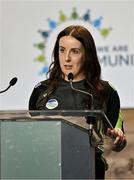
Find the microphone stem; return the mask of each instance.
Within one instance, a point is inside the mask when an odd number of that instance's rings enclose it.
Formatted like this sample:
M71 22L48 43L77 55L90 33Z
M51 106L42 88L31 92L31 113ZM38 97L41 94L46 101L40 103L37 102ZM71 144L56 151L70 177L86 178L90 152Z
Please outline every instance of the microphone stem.
M7 91L10 87L10 85L4 90L0 91L0 94Z
M78 89L74 88L72 83L72 79L69 80L70 84L70 85L72 89L81 93L86 94L91 97L91 111L92 109L90 116L87 116L86 118L87 122L89 125L89 142L91 146L91 147L95 147L92 141L93 132L93 128L95 127L93 127L96 122L96 117L95 117L93 112L94 108L94 100L93 95L85 91Z
M72 89L79 92L86 94L91 97L91 110L94 110L94 101L93 96L89 93L85 91L78 89L74 88L72 84L72 80L70 80L70 84Z

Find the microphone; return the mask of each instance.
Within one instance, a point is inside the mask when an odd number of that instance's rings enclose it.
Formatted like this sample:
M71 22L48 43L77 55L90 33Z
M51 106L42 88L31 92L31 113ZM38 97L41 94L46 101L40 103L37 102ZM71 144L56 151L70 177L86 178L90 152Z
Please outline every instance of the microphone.
M102 139L101 134L100 136L94 127L95 123L96 125L96 115L95 117L92 111L90 115L91 116L86 116L85 119L86 117L86 121L89 125L89 131L88 129L89 137L89 142L91 146L92 147L96 147L100 144L102 144ZM69 73L68 75L68 79L70 83L71 88L76 91L89 95L91 99L91 109L93 112L94 108L94 98L92 94L86 91L85 91L78 89L77 89L73 87L73 83L72 83L74 78L73 73Z
M9 86L4 90L0 91L0 94L7 91L10 87L15 85L17 81L17 78L15 77L11 79L9 83Z
M91 110L94 110L94 100L93 95L88 92L78 89L74 88L72 83L74 78L73 73L70 72L68 75L68 79L70 83L71 89L75 90L75 91L89 95L91 99ZM93 128L96 122L96 117L91 114L91 116L87 116L86 118L87 122L89 125L89 135L91 138L92 134Z
M70 83L71 88L76 91L89 95L91 99L91 110L94 110L94 99L92 94L88 92L78 89L74 88L72 83L74 78L74 77L73 73L69 73L68 75L68 79Z

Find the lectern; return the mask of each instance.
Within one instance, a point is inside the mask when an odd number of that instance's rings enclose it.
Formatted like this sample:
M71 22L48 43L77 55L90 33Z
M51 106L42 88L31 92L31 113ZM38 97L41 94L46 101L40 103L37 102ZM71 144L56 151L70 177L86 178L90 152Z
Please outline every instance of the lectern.
M0 158L1 165L0 169L1 175L1 179L94 179L95 175L95 148L90 145L89 138L89 125L86 120L86 117L94 116L98 120L108 121L105 115L102 111L65 111L0 111L0 146Z

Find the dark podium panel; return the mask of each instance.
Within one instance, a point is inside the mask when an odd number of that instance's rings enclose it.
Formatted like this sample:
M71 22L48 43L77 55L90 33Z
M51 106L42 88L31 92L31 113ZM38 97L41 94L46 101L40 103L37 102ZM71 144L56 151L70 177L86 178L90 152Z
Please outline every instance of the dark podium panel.
M0 111L0 131L1 137L0 141L1 147L0 146L1 162L1 179L94 179L95 175L95 157L94 148L90 146L89 139L89 132L88 134L89 125L84 117L88 114L90 114L90 111L78 112L71 111L71 112L64 111L52 112L44 112L34 111L30 112L26 111ZM100 112L95 112L96 117L105 116Z

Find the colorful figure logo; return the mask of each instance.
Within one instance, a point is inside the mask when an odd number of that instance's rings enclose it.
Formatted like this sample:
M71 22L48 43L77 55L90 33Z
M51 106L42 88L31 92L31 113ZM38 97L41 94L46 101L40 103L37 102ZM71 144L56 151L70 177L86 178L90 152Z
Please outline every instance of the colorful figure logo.
M87 9L85 13L81 16L78 13L76 8L74 7L71 12L70 16L67 16L61 9L59 12L59 19L56 21L50 18L47 19L48 25L49 30L38 30L42 38L42 41L38 43L35 43L34 46L40 51L40 55L38 55L35 59L35 61L37 61L43 64L43 68L41 69L40 74L46 74L48 72L48 68L49 66L47 61L45 52L46 48L47 41L50 36L51 33L60 25L68 21L74 21L78 20L83 22L88 23L94 27L92 28L95 28L103 38L106 38L109 34L112 29L111 27L102 27L102 23L103 17L101 16L94 19L91 19L91 13L90 9Z

